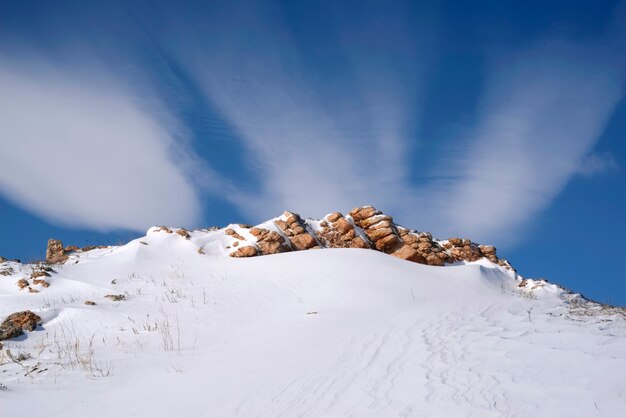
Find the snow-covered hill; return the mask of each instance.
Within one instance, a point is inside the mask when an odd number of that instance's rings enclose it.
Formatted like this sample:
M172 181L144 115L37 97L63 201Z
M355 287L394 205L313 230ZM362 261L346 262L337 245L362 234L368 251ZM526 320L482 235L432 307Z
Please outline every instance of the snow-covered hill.
M515 416L524 417L610 417L626 415L626 321L621 310L595 304L544 281L525 280L508 267L482 258L476 261L457 261L442 267L410 262L376 251L354 248L337 248L283 253L264 257L240 258L228 256L234 238L223 230L170 233L153 227L146 236L122 246L73 252L44 276L45 266L5 261L0 267L0 320L17 311L31 310L42 318L39 328L5 342L0 359L0 417L230 416L405 417ZM27 279L22 290L15 284L21 279Z

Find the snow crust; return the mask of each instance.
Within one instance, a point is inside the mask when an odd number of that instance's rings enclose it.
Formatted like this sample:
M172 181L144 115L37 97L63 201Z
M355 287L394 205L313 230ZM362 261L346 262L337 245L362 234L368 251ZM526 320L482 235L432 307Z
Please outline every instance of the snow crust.
M19 338L5 341L0 363L0 411L0 416L71 417L278 416L439 417L476 416L567 417L622 416L626 411L626 322L620 311L596 305L544 281L521 280L518 276L485 260L445 267L432 267L404 261L375 251L354 249L325 249L240 259L228 258L225 248L232 240L221 231L192 231L190 240L152 228L146 236L125 245L75 254L47 278L51 286L32 294L18 288L14 282L29 275L33 266L8 261L0 266L10 274L0 277L0 317L29 308L44 319L40 328ZM13 358L21 354L28 358L17 363L5 355L8 348ZM123 295L124 300L112 301L105 295ZM246 230L230 225L240 235ZM85 300L95 301L95 306L84 305Z

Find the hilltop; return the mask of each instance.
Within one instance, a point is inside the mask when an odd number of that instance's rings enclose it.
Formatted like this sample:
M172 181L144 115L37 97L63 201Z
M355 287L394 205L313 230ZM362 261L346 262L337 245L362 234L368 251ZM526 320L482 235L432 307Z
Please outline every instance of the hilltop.
M78 248L50 240L45 263L0 260L0 320L16 312L32 312L11 320L22 334L3 340L0 355L0 409L9 416L287 416L614 416L625 405L626 321L623 310L598 304L546 281L525 278L496 253L496 247L457 237L442 239L397 225L391 217L368 206L344 214L334 213L315 221L290 212L258 225L231 224L225 227L192 231L171 227L151 227L146 235L121 246Z

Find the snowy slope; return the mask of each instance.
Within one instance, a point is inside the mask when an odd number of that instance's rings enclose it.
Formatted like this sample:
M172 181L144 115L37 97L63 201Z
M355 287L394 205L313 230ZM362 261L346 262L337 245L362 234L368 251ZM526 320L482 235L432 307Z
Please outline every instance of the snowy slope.
M0 317L29 308L43 318L43 326L19 338L2 342L14 360L3 351L0 361L0 410L1 417L230 416L292 417L296 416L421 417L493 416L546 417L626 416L626 321L619 311L596 305L544 282L521 281L515 274L486 260L444 267L434 267L401 260L375 251L355 249L324 249L239 259L228 257L224 250L226 236L220 232L194 232L190 239L152 231L145 237L121 246L74 254L47 279L51 286L33 294L17 288L15 281L29 274L32 266L6 262L0 267L13 273L0 278ZM105 295L123 295L126 299L114 302ZM95 306L84 305L85 300L95 301Z

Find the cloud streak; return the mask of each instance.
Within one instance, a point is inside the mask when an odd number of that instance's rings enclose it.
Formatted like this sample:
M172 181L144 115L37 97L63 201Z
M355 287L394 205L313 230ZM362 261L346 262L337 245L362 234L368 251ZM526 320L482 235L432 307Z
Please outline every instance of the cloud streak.
M448 177L432 187L436 199L440 201L441 216L438 223L451 226L444 229L451 234L453 229L478 239L509 233L514 234L525 222L550 203L580 169L581 163L600 137L623 91L624 77L620 66L603 56L587 49L558 42L540 45L505 59L494 70L482 103L480 121L466 140L458 143L456 152L449 158L445 158L440 167Z
M157 102L146 108L147 100L139 97L124 83L92 68L82 71L78 60L62 67L40 58L31 58L1 56L0 62L0 135L2 146L0 157L0 192L16 204L56 224L105 230L118 229L142 230L153 224L188 225L198 220L200 208L199 199L188 173L180 168L180 153L176 138L179 134L167 114L159 110Z
M419 81L393 69L398 62L386 56L376 60L379 66L371 67L364 56L350 55L350 43L343 50L355 65L342 68L355 76L350 85L338 83L336 88L312 81L312 70L301 62L297 44L274 12L266 10L250 12L243 22L229 22L234 27L247 27L253 38L224 35L227 41L214 42L204 39L177 56L228 120L238 131L262 186L257 192L231 194L232 200L246 212L255 211L259 218L271 216L286 208L316 215L369 202L395 214L404 222L444 235L461 234L478 240L511 243L526 222L546 207L579 171L585 156L591 152L622 94L624 83L623 64L614 60L615 50L579 43L574 45L559 41L545 41L493 59L475 126L468 127L464 138L453 142L424 173L432 180L419 186L406 178L413 160L407 151L418 139L406 134L416 121L413 114ZM408 57L408 67L418 73L420 56L417 52ZM420 113L427 118L428 104L424 103ZM263 27L276 28L268 33Z
M589 177L597 175L613 173L620 171L620 167L618 163L611 153L595 153L595 152L586 156L582 161L578 169L578 174L579 174L585 177Z
M405 150L408 145L404 130L415 83L400 75L398 61L374 60L379 64L374 69L363 55L349 53L364 37L333 39L341 47L334 51L342 60L341 75L331 74L327 80L317 80L315 70L307 65L296 42L277 10L269 6L250 5L234 19L228 12L230 19L220 30L221 37L212 37L200 28L213 26L203 21L194 27L193 18L185 19L185 25L174 24L163 32L175 34L173 42L165 36L163 43L201 87L205 95L237 131L246 148L249 165L257 174L262 188L254 191L230 191L229 198L245 212L253 211L256 218L270 217L285 209L321 216L338 208L348 208L367 202L384 206L398 197L399 180L406 177ZM404 65L404 72L418 72L419 67L412 55ZM182 49L173 46L180 37L191 40ZM367 24L358 29L365 32ZM392 38L385 46L393 45Z

